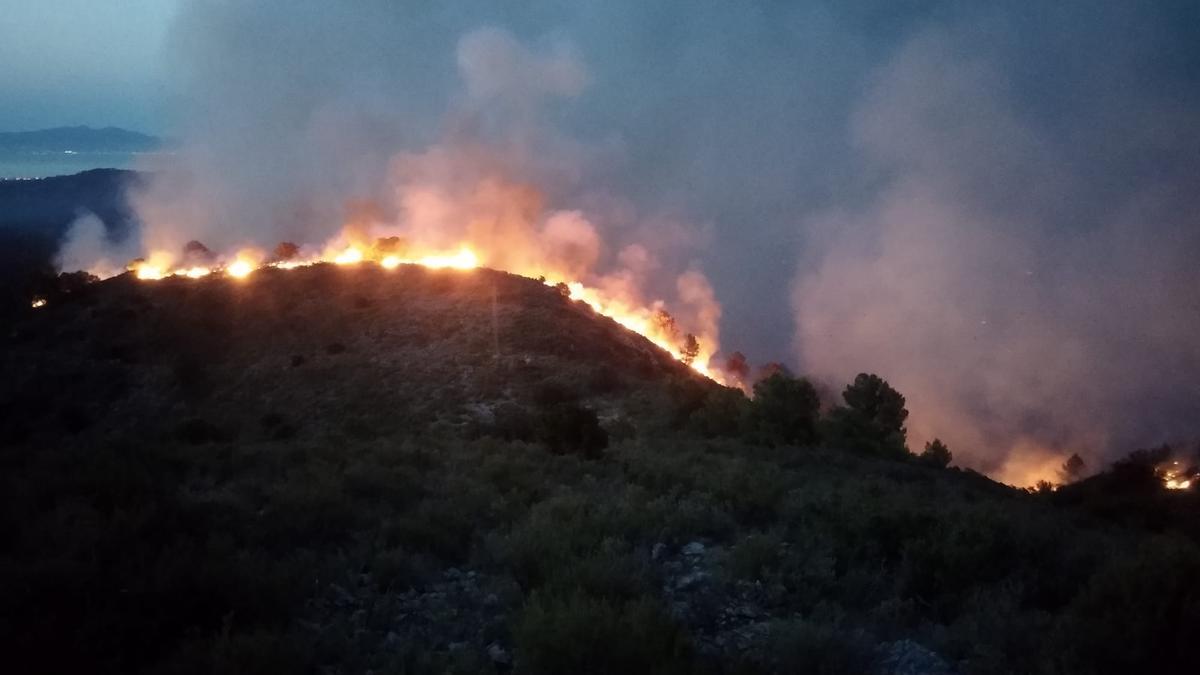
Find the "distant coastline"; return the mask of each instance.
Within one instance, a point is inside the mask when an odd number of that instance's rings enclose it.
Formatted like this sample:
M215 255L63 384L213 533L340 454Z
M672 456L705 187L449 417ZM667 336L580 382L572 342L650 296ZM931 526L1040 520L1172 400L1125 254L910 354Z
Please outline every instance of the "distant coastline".
M15 132L0 132L0 180L27 180L74 174L97 168L133 169L140 158L170 153L170 144L159 137L116 127L95 128L82 126Z

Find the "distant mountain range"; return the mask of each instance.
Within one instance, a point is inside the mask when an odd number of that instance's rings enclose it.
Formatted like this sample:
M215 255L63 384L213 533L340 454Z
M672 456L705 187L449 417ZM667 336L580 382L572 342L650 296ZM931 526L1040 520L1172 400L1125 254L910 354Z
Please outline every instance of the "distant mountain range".
M157 137L116 127L94 128L83 126L73 126L21 132L0 132L0 152L36 153L41 152L144 152L159 149L163 144L163 140Z

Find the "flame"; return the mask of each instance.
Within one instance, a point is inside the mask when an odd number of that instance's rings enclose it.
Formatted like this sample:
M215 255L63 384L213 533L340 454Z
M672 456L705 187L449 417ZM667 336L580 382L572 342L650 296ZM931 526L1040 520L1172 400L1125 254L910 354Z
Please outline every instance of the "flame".
M250 262L243 259L238 259L226 268L226 273L231 276L237 278L243 278L249 275L255 268Z
M423 266L435 269L449 268L465 270L476 268L478 265L478 258L470 249L463 247L455 254L451 256L428 256L416 259L413 263Z
M1191 487L1194 476L1189 475L1179 461L1173 461L1168 464L1159 467L1157 472L1162 481L1165 488L1169 490L1186 490Z
M31 307L35 309L43 307L47 305L47 300L43 298L34 298L31 303Z
M204 267L192 267L192 268L176 270L174 274L178 276L185 276L194 279L206 276L211 273L211 269Z
M333 262L340 265L353 264L361 262L364 258L362 251L355 247L349 247L339 254L333 259Z
M263 267L287 270L323 263L350 265L373 262L390 271L402 265L416 265L428 268L467 271L480 267L485 261L471 246L464 244L448 251L426 251L419 255L392 253L395 247L368 243L360 236L353 238L349 229L322 249L320 254L307 253L285 260L265 260L265 254L256 249L242 249L226 264L217 263L212 267L197 266L179 267L172 265L172 256L163 251L154 251L147 259L135 261L129 268L141 280L156 280L174 276L196 279L221 271L233 278L244 278ZM645 306L632 298L630 293L587 286L576 280L550 278L552 271L538 266L520 266L513 272L540 277L550 286L565 284L567 297L586 304L598 313L611 318L624 327L643 336L678 360L688 363L696 372L722 383L726 383L720 373L710 370L707 364L715 349L701 340L699 354L685 354L682 337L673 327L664 327L656 318L663 308L660 301Z

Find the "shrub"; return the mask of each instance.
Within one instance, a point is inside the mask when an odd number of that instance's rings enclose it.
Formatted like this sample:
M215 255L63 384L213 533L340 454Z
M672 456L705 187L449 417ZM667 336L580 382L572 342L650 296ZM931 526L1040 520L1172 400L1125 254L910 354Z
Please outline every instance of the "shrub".
M773 671L781 673L810 673L818 675L836 675L866 673L873 672L871 642L861 632L849 630L830 623L818 623L812 620L797 619L772 623L766 653L771 655Z
M688 425L696 432L706 437L729 437L739 435L743 430L750 405L744 394L738 389L721 387L708 392L701 407L691 413Z
M519 671L532 674L547 673L609 674L614 673L689 673L689 649L682 632L654 602L646 598L621 602L598 599L579 593L560 598L534 592L516 623L514 633Z
M598 458L600 454L608 445L608 434L601 426L595 412L574 403L561 403L544 410L538 418L538 440L545 444L551 451L558 454L577 453L589 458Z
M751 431L759 441L771 444L809 445L817 441L817 424L819 409L819 398L813 385L806 379L793 377L784 371L778 371L754 385L754 398L749 414Z
M1076 597L1059 621L1059 655L1063 672L1096 673L1169 672L1191 672L1195 665L1195 628L1200 625L1200 593L1195 582L1200 576L1200 552L1193 543L1163 538L1114 559L1091 579L1084 591Z
M492 421L485 431L486 435L510 441L532 441L536 439L537 433L537 419L529 410L515 403L506 401L498 404L492 410Z

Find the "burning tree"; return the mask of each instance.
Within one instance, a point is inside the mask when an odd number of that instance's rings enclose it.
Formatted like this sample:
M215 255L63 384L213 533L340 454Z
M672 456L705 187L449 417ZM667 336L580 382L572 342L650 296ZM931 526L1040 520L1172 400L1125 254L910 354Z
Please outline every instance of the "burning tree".
M278 261L289 261L296 257L299 253L299 248L295 243L285 241L279 243L274 250L274 259Z
M699 354L700 349L700 345L695 335L691 333L687 333L680 348L681 361L686 365L691 366L694 361Z
M660 308L655 311L652 320L652 324L657 333L672 342L678 337L678 328L674 317L664 309Z
M744 382L749 376L750 367L746 357L739 351L734 351L728 358L725 365L725 371L736 377L739 380Z

